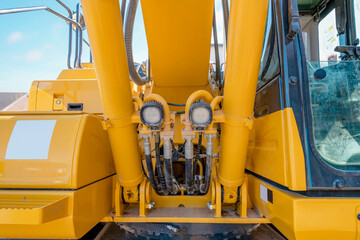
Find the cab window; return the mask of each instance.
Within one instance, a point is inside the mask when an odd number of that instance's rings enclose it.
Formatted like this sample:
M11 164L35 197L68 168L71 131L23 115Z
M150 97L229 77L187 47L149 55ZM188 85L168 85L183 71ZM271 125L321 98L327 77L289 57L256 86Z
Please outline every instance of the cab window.
M278 75L280 71L279 64L279 58L277 38L276 29L275 23L273 17L273 13L271 7L272 4L270 2L269 7L267 21L264 39L263 49L261 59L260 69L258 79L257 89L258 89L264 86Z

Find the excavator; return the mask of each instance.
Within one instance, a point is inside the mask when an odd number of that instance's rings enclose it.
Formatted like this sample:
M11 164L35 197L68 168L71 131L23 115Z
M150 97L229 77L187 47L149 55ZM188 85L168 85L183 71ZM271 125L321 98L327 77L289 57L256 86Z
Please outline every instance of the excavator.
M74 11L58 0L64 13L42 6L0 10L0 15L45 11L63 19L69 24L69 56L67 66L55 80L33 81L29 93L28 111L18 112L0 111L0 239L80 239L101 223L114 223L129 234L140 239L249 239L259 226L269 226L284 239L360 239L360 47L360 0L222 0L224 51L220 53L214 0L82 0ZM149 58L143 63L134 63L133 45L134 19L136 14L143 14ZM82 63L83 33L86 29L91 49L91 62ZM210 51L214 51L215 60L210 61ZM75 41L75 54L71 49ZM70 56L76 56L73 64ZM220 62L222 53L226 57Z

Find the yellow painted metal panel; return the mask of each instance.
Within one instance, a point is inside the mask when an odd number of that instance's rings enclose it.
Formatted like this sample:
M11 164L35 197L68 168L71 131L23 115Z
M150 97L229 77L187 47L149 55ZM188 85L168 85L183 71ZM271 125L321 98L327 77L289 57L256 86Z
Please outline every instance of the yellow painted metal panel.
M102 127L101 121L98 117L89 115L73 114L64 115L47 113L47 114L34 114L0 115L0 146L4 146L0 150L0 188L70 188L75 189L108 176L114 173L113 161L107 132ZM15 125L18 120L28 121L57 120L52 135L47 159L5 159L8 144ZM31 135L28 137L27 141L32 141Z
M60 80L55 80L53 81L34 81L31 89L35 89L30 92L29 101L29 110L36 111L51 111L56 110L67 111L67 107L69 103L83 103L83 111L90 113L103 113L103 107L101 101L98 85L96 80L68 80L64 81ZM56 108L56 104L57 104L55 99L59 99L62 100L62 108Z
M212 24L214 0L184 0L180 1L174 0L141 0L141 4L143 15L147 39L151 63L152 73L155 83L155 87L184 86L204 86L208 85L208 80Z
M258 211L266 216L271 222L277 228L289 239L305 240L312 239L320 240L337 239L356 239L358 219L357 218L357 212L360 202L360 198L328 197L309 197L290 191L282 190L262 181L254 176L249 175L249 193L251 200ZM273 203L263 201L260 197L260 184L269 189L273 192Z
M62 71L61 72L58 77L57 80L96 80L96 74L94 69L93 68L89 69L83 68L85 69L66 69ZM94 66L91 64L89 64L89 66Z
M0 191L0 213L10 212L10 215L0 215L0 238L19 238L42 239L76 239L81 237L105 217L112 210L112 200L113 178L109 177L105 179L75 191ZM53 218L53 221L35 222L33 212L44 212L45 204L52 200L56 200L60 201L64 197L68 201L68 205L57 205L58 209L53 209L61 212L66 210L66 216L58 214L51 215L48 208L47 215ZM29 206L28 201L33 206L32 210L27 209L10 209L4 210L3 208L5 199L11 197L16 199L5 204L13 206ZM2 218L5 222L8 217L7 224L4 224L1 220ZM35 203L34 199L38 199L37 203ZM12 219L14 222L9 221Z
M254 120L254 125L250 135L250 140L248 150L248 159L246 165L247 169L255 173L289 188L293 190L306 190L306 181L305 160L301 142L298 130L293 112L291 108L287 108Z
M28 106L28 111L35 111L36 107L36 102L38 86L38 81L37 83L36 81L32 83L29 93Z
M61 218L68 216L68 212L69 196L55 195L46 196L42 195L32 195L26 196L17 194L13 192L5 195L0 193L0 224L41 224Z

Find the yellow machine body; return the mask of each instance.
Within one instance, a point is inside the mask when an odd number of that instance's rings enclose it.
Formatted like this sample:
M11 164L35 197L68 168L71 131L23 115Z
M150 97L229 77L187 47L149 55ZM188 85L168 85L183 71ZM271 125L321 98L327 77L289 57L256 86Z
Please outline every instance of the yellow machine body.
M1 145L5 147L0 150L0 214L0 232L2 238L78 238L82 236L112 210L113 203L113 176L115 172L107 132L103 130L101 122L98 116L73 112L68 114L52 112L16 112L11 114L4 112L0 116ZM36 132L38 127L51 136L41 143L49 144L48 150L43 148L35 143L41 141L40 137L30 131ZM53 128L45 129L41 128L50 122L54 123ZM45 152L44 156L38 155L36 147ZM12 146L16 146L15 151L11 150ZM29 145L34 147L29 149Z
M256 100L257 88L270 9L275 10L277 1L263 0L231 0L229 29L223 86L215 84L215 77L208 72L214 11L214 0L140 0L151 62L146 81L142 86L136 85L130 75L119 0L81 0L94 63L83 64L83 68L63 70L56 80L34 81L30 90L28 112L0 112L0 238L40 238L71 239L80 238L99 222L114 222L120 225L161 223L178 224L217 224L225 226L244 226L251 231L260 224L272 224L289 239L359 239L360 197L307 196L309 185L307 147L301 134L302 128L292 106L284 104L269 114L257 115ZM207 109L212 121L197 127L192 114L197 103ZM161 116L159 125L146 123L143 112L145 107L158 107ZM193 185L188 184L191 174ZM170 172L167 164L170 158ZM283 28L280 23L275 28ZM202 159L194 160L194 155ZM165 171L164 182L161 175Z

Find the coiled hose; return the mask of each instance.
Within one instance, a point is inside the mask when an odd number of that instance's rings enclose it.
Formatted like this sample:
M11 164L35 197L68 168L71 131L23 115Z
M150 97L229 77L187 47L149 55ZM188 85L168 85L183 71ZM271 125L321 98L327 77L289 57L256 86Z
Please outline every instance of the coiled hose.
M133 56L132 46L133 30L135 17L138 3L138 0L130 0L127 10L126 16L125 33L125 44L128 63L129 72L131 80L137 85L139 86L143 85L147 82L147 78L141 78L137 71L135 67Z
M229 11L228 0L222 0L223 16L224 23L225 37L225 45L227 48L228 40L228 35L229 19Z

